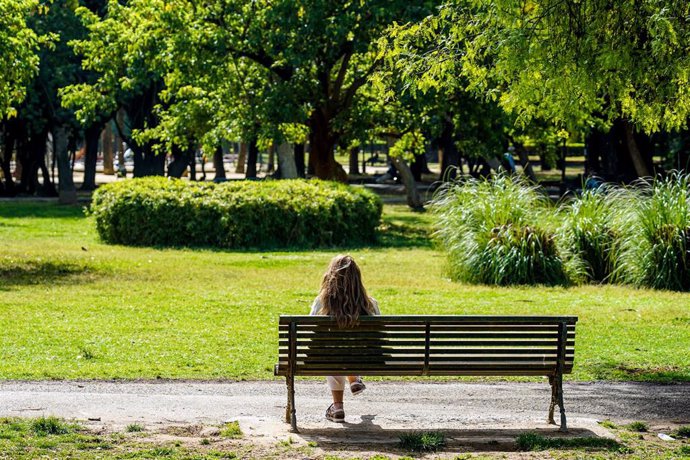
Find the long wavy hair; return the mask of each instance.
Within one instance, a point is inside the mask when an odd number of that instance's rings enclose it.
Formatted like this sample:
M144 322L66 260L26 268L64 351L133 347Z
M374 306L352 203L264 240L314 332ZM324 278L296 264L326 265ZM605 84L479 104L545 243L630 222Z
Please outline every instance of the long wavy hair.
M374 313L374 306L363 285L360 270L352 257L348 255L338 255L332 259L322 281L319 297L322 306L319 313L333 317L336 321L339 327L348 327L355 324L360 315L370 315Z

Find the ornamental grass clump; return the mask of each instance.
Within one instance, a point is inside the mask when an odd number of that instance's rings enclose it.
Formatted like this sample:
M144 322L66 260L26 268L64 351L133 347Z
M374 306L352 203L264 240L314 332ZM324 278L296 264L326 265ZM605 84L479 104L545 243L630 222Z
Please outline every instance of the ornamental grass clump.
M615 204L618 200L616 191L610 187L603 186L593 190L585 190L579 197L568 203L562 208L563 222L560 233L560 247L571 275L579 281L600 282L606 282L610 281L615 269L617 254L618 233L614 228L614 213L616 209Z
M555 241L555 235L542 224L544 215L550 210L548 198L538 192L537 188L514 176L500 175L488 180L469 179L449 183L436 194L432 207L437 217L437 237L448 254L451 279L472 283L499 285L534 284L559 285L567 282L564 266Z
M674 172L666 177L639 181L627 191L626 205L621 208L619 226L626 231L621 243L621 256L617 271L621 279L637 286L678 291L690 291L690 175Z

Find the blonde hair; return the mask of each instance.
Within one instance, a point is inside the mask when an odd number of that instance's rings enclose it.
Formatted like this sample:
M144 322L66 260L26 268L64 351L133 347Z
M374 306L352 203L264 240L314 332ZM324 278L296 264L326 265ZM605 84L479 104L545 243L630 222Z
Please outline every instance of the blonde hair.
M318 297L321 303L320 313L334 317L339 327L348 327L355 324L361 314L370 315L374 313L374 306L372 301L369 297L362 282L360 269L350 255L338 255L332 259L327 270L324 275Z

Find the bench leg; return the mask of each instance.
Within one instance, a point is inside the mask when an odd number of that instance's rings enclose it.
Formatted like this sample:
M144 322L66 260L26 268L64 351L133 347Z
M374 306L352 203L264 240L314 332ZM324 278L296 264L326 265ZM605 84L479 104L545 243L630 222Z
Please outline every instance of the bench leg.
M562 375L558 375L556 379L557 379L558 395L558 403L560 410L560 432L567 432L567 424L565 411L564 407L563 396Z
M286 409L286 423L290 423L292 432L298 433L296 418L295 397L294 376L289 376L286 378L288 389L288 403Z
M556 424L554 418L554 411L557 399L557 389L555 384L555 380L553 376L549 376L549 383L551 387L551 399L550 403L549 408L547 423L554 425Z

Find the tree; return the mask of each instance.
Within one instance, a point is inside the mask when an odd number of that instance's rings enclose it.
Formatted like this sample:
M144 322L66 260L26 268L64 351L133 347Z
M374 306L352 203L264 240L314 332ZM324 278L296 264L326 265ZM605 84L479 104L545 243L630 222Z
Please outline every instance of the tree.
M652 171L640 152L641 132L651 133L685 127L690 116L690 56L687 51L690 46L690 4L683 0L660 2L652 0L584 0L576 2L553 0L518 2L512 0L456 1L441 9L438 14L397 33L397 53L403 56L407 47L422 39L440 44L408 61L407 75L423 88L451 83L459 76L467 79L467 87L497 101L523 125L535 119L544 119L562 128L608 130L612 127L621 130L617 142L623 146L637 175L647 175Z
M166 124L153 137L175 143L181 129L194 136L207 135L192 127L222 126L232 131L233 136L253 142L253 138L276 139L284 135L283 125L303 124L308 127L314 168L317 177L345 180L344 170L335 162L334 148L342 135L355 97L382 62L375 43L392 23L419 19L430 12L429 5L403 1L379 0L375 1L287 0L274 1L218 0L203 3L187 0L133 0L124 5L111 4L108 18L100 23L85 15L92 33L88 41L79 44L78 48L85 56L85 66L101 71L103 77L96 85L70 89L70 100L87 111L123 80L132 86L140 72L160 75L158 115ZM214 110L199 114L194 104L184 104L191 99L209 101ZM128 66L108 64L113 59ZM152 128L157 123L137 129ZM119 26L112 21L127 25Z
M30 14L36 14L35 9L38 3L34 0L0 0L0 64L0 115L0 119L16 113L16 104L21 102L25 96L27 84L37 71L39 60L37 54L40 42L39 37L27 24L26 19Z

